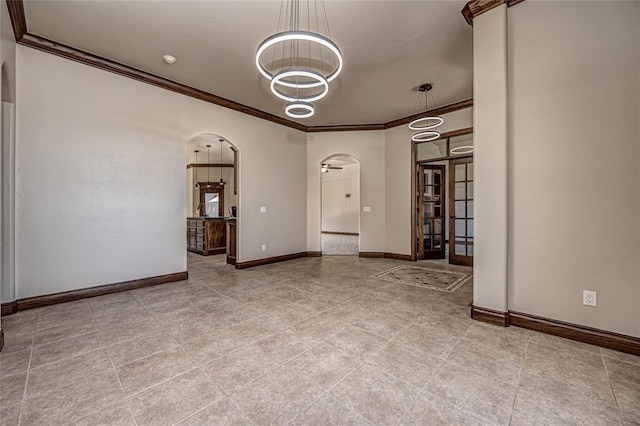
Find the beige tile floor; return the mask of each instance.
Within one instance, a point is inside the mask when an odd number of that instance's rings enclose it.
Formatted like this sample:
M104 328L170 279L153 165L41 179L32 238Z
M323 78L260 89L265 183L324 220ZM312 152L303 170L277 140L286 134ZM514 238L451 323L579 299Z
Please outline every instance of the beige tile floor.
M640 424L640 358L517 328L500 328L469 320L472 282L450 294L372 279L371 275L401 264L396 260L349 257L307 258L239 271L223 263L223 258L189 255L190 280L22 312L2 319L7 344L0 355L0 416L2 425L205 425L246 424L345 425L448 424L579 425ZM450 268L440 263L433 267Z

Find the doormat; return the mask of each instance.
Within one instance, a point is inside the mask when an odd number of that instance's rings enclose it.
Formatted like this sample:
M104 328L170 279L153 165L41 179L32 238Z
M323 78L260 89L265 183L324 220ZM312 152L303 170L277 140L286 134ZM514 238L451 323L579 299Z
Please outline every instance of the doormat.
M374 275L373 277L384 280L434 290L452 293L470 279L472 275L459 272L445 271L415 266L402 265Z

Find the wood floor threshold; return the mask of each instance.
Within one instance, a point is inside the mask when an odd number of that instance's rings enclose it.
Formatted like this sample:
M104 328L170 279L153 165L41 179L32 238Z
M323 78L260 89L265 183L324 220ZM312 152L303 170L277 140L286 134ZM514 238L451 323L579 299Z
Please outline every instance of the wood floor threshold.
M359 233L347 232L326 231L325 231L320 232L323 234L340 235L355 236L359 236Z
M258 259L249 261L239 262L236 263L236 269L244 269L252 267L259 266L291 260L300 258L309 257L309 252L304 252L294 253L290 254L277 256L266 258Z
M109 294L147 287L173 282L188 280L188 271L175 273L162 275L123 282L110 284L51 294L20 299L10 303L2 304L2 315L9 315L14 313L20 311L67 302Z
M508 315L510 324L516 326L533 330L589 344L635 355L640 356L640 338L607 331L551 319L514 311L509 311Z

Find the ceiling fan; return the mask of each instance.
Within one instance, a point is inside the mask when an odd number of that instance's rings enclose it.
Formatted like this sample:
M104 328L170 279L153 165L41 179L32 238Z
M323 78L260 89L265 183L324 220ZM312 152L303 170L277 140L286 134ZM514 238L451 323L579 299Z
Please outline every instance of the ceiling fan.
M331 164L327 163L322 163L321 166L321 171L322 173L326 173L330 170L332 169L335 170L341 170L344 168L340 167L332 166Z

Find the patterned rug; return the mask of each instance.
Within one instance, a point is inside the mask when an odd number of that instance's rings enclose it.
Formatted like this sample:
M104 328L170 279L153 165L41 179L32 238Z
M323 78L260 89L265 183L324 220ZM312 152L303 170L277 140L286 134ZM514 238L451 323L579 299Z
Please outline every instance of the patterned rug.
M418 266L403 265L374 275L373 277L388 281L430 289L452 293L472 277L472 275L459 272L437 270Z

